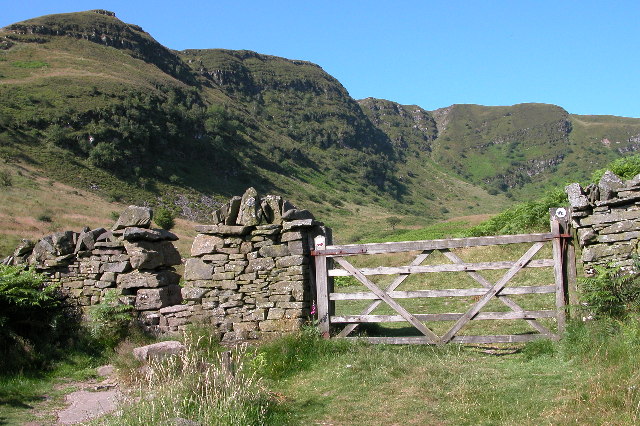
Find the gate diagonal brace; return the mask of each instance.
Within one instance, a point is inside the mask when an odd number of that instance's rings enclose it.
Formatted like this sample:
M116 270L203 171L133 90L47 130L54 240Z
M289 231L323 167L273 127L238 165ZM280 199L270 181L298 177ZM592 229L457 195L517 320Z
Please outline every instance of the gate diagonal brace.
M389 296L375 284L369 280L356 268L344 259L345 258L337 257L333 259L338 262L341 266L368 288L382 300L388 304L393 309L397 312L406 320L419 330L423 334L427 337L429 343L437 343L441 340L435 333L428 328L415 317Z
M501 291L511 278L525 266L537 252L541 249L545 242L538 242L533 245L505 274L502 278L491 287L482 298L467 311L451 328L440 340L438 343L443 344L449 342L463 326L467 324L497 293Z
M526 319L525 321L540 333L548 336L552 338L558 338L558 336L538 321L534 319ZM507 296L499 294L495 294L497 299L515 312L522 312L525 310L514 301ZM478 272L472 271L467 271L468 275L485 288L491 288L492 284ZM462 259L447 249L440 250L443 255L455 263L465 263Z
M401 274L386 288L385 292L389 292L394 290L408 278L411 274ZM409 266L417 266L421 264L434 250L425 250L420 254L411 262ZM360 315L367 315L374 311L382 302L382 300L374 300L368 307L362 311ZM357 323L348 325L336 336L341 337L345 337L349 335L358 325Z

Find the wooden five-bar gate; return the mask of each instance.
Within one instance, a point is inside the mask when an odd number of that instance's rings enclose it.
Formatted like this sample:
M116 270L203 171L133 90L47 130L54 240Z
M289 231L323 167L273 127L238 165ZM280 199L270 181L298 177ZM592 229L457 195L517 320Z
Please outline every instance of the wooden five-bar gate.
M403 242L338 245L326 245L323 236L315 238L315 264L318 325L323 336L348 337L360 323L406 321L419 331L419 337L357 337L375 343L388 343L405 344L409 343L442 344L450 342L461 343L499 343L524 342L539 338L559 339L564 329L567 301L575 297L575 254L568 231L565 208L550 209L551 232L543 233ZM462 272L467 274L481 287L471 288L395 291L413 273ZM451 249L523 243L534 243L515 261L466 263ZM439 313L413 314L396 301L396 298L473 297L474 302L464 313ZM525 320L533 330L528 333L497 335L457 335L470 321L491 320ZM392 267L358 268L346 259L352 256L403 252L420 252L408 266ZM553 268L554 284L528 286L506 286L515 275L525 268ZM555 306L542 310L526 310L513 300L516 295L539 295L555 293ZM359 315L334 315L335 300L373 300ZM333 292L332 277L352 276L370 291L356 293ZM456 321L443 335L437 335L427 324L434 321ZM384 290L367 277L375 275L398 275ZM495 298L510 309L503 312L481 312L488 302ZM435 251L441 252L451 263L432 265L421 265ZM478 272L487 270L507 270L499 280L491 282ZM551 242L553 256L549 259L533 259L547 242ZM397 314L391 315L371 315L381 303L385 303ZM549 326L549 320L544 324L538 319L551 318L556 330ZM335 330L337 324L347 324L341 331ZM340 268L329 268L336 263Z

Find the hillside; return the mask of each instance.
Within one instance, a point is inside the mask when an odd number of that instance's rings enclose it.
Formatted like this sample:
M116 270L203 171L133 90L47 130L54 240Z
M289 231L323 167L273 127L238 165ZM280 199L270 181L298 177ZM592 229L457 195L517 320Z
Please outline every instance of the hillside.
M554 105L526 104L504 107L457 105L434 111L373 98L355 101L341 84L316 64L244 51L217 49L174 51L163 46L137 25L122 22L111 12L100 10L38 17L0 29L0 156L9 174L27 166L50 179L112 201L167 206L187 219L205 221L213 208L252 185L262 192L276 192L313 211L348 240L362 237L364 223L381 227L388 216L401 216L404 226L418 226L455 216L492 213L545 187L582 179L611 159L640 149L640 120L611 117L575 116Z

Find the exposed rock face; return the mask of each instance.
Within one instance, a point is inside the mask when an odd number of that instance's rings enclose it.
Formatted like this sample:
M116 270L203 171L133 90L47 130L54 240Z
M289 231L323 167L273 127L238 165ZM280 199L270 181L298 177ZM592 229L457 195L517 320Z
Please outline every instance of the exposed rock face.
M608 200L615 197L616 194L619 189L624 186L623 181L616 175L610 171L606 171L598 183L598 187L600 195L600 200Z
M134 269L155 269L164 266L173 266L181 263L181 258L179 253L170 241L145 241L139 240L135 242L124 242L124 246L127 253L130 257L130 263Z
M576 209L581 210L589 207L589 200L578 183L574 183L569 185L565 188L565 192L567 193L570 205Z
M147 241L175 241L179 238L174 234L166 230L162 229L147 229L135 227L126 227L123 236L123 240L132 241L144 240Z
M137 295L135 303L135 309L139 311L147 311L160 309L164 307L174 305L179 303L182 301L180 288L177 284L168 286L151 289L141 289L137 291Z
M274 224L278 225L285 221L291 221L309 219L315 219L312 213L307 210L297 208L289 202L284 200L279 196L271 195L260 197L255 189L251 187L245 193L242 197L234 197L226 204L212 213L213 222L219 225L238 226L253 226L269 224ZM220 227L221 232L225 233Z
M607 171L597 185L590 185L584 190L577 182L565 187L570 203L571 226L576 230L579 243L582 248L582 259L586 271L590 272L594 265L606 265L611 263L618 266L632 266L632 257L637 251L638 243L640 239L640 175L627 181L623 181L611 171Z

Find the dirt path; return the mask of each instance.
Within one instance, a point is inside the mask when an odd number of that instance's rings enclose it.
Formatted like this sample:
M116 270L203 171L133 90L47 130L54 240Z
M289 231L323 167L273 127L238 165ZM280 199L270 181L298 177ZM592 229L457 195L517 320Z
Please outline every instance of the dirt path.
M102 376L104 380L98 383L90 382L78 383L79 389L65 396L66 407L56 412L57 424L78 424L116 410L117 406L123 395L113 377L113 366L105 366L98 368L98 374Z
M77 424L94 418L109 412L115 411L122 394L118 389L113 389L93 391L94 390L78 390L66 396L65 401L70 405L57 413L57 424Z

